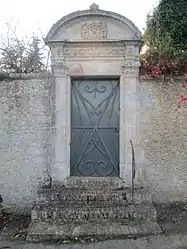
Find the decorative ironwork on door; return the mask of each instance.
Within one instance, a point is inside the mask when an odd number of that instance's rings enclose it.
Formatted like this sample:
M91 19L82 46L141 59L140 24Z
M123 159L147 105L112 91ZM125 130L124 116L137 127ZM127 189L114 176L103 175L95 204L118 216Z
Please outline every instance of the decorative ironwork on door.
M72 127L71 134L71 176L92 176L96 177L117 176L119 175L119 81L117 80L98 79L92 80L89 79L85 80L72 80L72 102L71 123Z

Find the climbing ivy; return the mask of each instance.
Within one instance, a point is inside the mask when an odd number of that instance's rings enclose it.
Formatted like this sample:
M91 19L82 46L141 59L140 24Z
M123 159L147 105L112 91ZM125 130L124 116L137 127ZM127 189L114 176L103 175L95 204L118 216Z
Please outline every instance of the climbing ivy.
M147 27L144 34L144 41L149 44L150 48L161 50L168 50L172 53L177 50L179 51L183 51L187 50L187 0L160 0L158 6L154 9L152 14L147 16Z

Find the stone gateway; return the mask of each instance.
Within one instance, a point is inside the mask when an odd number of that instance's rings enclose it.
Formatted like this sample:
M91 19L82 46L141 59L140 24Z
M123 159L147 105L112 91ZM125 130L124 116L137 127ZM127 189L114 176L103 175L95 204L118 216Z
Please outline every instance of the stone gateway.
M54 126L53 141L52 178L53 182L65 184L73 181L73 178L90 176L97 177L117 177L111 180L127 187L131 185L131 166L132 156L130 144L130 138L138 151L139 143L139 122L137 113L138 107L138 102L136 99L136 93L138 86L139 58L139 45L141 34L135 25L128 19L116 13L100 10L97 5L93 4L89 10L80 11L68 15L64 17L55 24L49 32L45 41L51 49L52 65L55 81L54 92Z
M139 85L139 45L141 34L137 27L128 19L118 14L99 9L98 5L92 4L90 9L76 12L65 16L52 27L45 40L51 51L52 66L54 78L53 115L53 126L51 172L52 185L49 189L43 188L39 193L39 200L32 212L32 219L28 233L27 241L36 241L56 239L78 236L104 236L142 234L148 234L161 232L156 222L156 212L148 192L141 189L138 172L135 179L136 190L132 199L131 183L132 177L132 153L130 139L138 152L139 148L139 121L138 117L139 103L135 96ZM140 159L136 157L137 165Z

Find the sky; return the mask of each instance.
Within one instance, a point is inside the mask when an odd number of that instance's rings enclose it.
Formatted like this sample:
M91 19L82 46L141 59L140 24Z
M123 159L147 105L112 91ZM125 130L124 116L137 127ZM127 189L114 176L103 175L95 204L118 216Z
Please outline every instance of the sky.
M5 23L8 21L13 27L17 26L17 31L19 36L23 36L23 38L26 34L29 38L33 33L37 34L41 34L45 37L47 33L53 24L64 16L70 13L78 10L89 9L90 5L94 2L99 5L100 9L116 12L123 15L128 18L142 31L145 26L146 15L158 4L159 0L94 0L96 1L90 0L49 0L0 0L1 11L0 16L0 34L4 33L6 29Z

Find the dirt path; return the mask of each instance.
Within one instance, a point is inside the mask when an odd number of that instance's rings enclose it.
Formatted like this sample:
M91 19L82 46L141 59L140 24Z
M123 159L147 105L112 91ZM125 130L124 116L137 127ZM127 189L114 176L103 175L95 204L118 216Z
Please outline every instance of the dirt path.
M2 241L0 242L1 244L0 249L187 249L187 235L183 235L177 234L179 235L165 236L156 236L144 238L140 238L136 240L116 240L100 242L87 244L72 244L74 245L68 244L54 245L32 244L23 244L22 242L16 241L12 242L8 241Z

